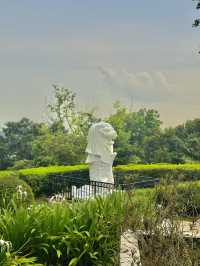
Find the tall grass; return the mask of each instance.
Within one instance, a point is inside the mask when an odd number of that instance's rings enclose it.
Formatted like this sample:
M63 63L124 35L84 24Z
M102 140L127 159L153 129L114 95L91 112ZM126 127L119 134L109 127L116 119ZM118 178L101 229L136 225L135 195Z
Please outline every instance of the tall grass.
M138 236L142 263L143 266L196 266L200 265L200 241L192 238L188 239L185 238L181 230L181 225L184 219L186 218L181 215L189 216L195 213L196 219L200 217L200 211L196 207L196 197L198 198L199 193L196 193L195 186L189 187L177 184L173 182L172 184L162 184L154 189L136 191L134 196L129 202L126 220L128 221L126 226L134 231L138 232ZM185 195L180 188L185 188ZM158 200L158 195L162 197ZM192 209L197 212L191 211Z
M68 265L73 266L77 265L84 266L96 265L100 266L111 265L116 265L119 251L119 241L121 226L123 221L124 213L125 194L118 192L111 195L105 198L100 197L83 202L79 202L58 204L49 204L33 205L28 209L22 206L17 208L7 209L2 209L0 219L0 238L12 242L12 252L18 256L36 257L37 263L41 263L47 265Z

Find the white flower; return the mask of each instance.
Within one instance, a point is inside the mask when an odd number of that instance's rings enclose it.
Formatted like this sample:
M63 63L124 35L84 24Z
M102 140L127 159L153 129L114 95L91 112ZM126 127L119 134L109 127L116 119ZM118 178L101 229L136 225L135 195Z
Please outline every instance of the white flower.
M24 197L27 198L27 191L23 191Z
M21 201L23 198L27 198L27 191L22 189L24 188L20 185L18 185L16 189L17 189L17 196L18 200L20 197Z
M0 248L2 248L2 250L8 250L12 248L12 243L10 241L6 241L2 239L0 239Z
M5 241L1 239L0 240L0 246L3 246Z
M64 194L59 193L54 195L49 199L49 202L61 202L65 201L65 197Z
M16 189L17 189L17 192L22 192L22 186L20 185L18 185Z

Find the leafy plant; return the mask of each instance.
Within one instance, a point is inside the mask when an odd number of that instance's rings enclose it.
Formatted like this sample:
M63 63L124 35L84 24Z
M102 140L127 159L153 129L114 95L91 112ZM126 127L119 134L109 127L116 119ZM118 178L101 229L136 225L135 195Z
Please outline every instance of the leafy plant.
M4 177L0 177L0 206L3 207L1 206L7 207L5 206L9 205L14 197L17 199L15 200L23 200L24 203L29 204L34 200L34 196L31 188L27 183L20 179L15 175L9 176L9 175ZM21 187L23 191L26 194L25 197L21 195L18 195L17 187Z
M8 209L2 209L0 219L0 234L2 238L12 243L12 253L19 257L23 256L27 257L35 257L37 262L49 265L78 265L82 266L97 265L113 265L116 261L118 257L120 230L124 215L124 206L126 194L118 192L103 198L100 197L86 201L80 202L57 204L35 204L27 209L23 205L19 207L15 207Z

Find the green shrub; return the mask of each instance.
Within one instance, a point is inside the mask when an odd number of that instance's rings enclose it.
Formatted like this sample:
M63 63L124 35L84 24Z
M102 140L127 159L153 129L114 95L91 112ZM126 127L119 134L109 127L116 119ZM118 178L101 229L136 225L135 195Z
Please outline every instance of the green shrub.
M6 171L0 171L0 178L3 177L3 178L15 175L16 175L18 174L14 171L8 170L4 170Z
M46 265L97 266L105 266L118 265L118 260L120 235L125 229L142 230L145 238L140 240L141 257L145 265L198 265L199 252L195 257L190 252L194 252L194 246L186 243L177 228L180 218L176 212L179 205L174 202L181 200L177 197L181 195L181 191L189 193L193 187L200 187L200 182L193 183L184 183L158 186L158 188L148 189L138 189L127 193L121 192L115 192L105 197L100 197L80 202L46 203L34 204L29 208L22 206L15 209L1 209L0 222L0 238L12 243L11 255L28 258L32 261L34 257L36 262ZM155 193L166 192L165 198L167 202L166 208L155 204ZM171 227L163 225L163 221L170 220ZM191 204L195 203L192 196ZM183 200L186 193L180 198Z
M9 169L15 170L24 169L33 167L33 162L30 160L18 160L20 161L15 161L14 165Z
M13 210L5 210L1 212L0 221L0 237L12 243L12 248L11 252L21 256L25 256L36 257L38 263L43 263L47 265L95 266L118 265L117 263L119 248L120 228L124 215L124 204L126 200L126 193L114 193L108 197L92 199L87 201L70 203L66 202L61 204L42 204L38 205L34 204L29 209L22 206Z
M32 202L34 198L33 193L31 188L25 181L21 180L15 175L11 175L11 176L0 177L0 206L6 206L13 200L11 199L17 198L25 203L30 203ZM24 191L26 191L26 194L22 194L22 195L18 192L19 186L21 186L21 190Z
M33 191L36 196L48 195L56 192L58 186L63 187L64 183L71 178L76 178L87 181L89 179L88 166L86 165L75 165L73 166L55 166L34 168L24 169L13 171L0 171L0 176L9 176L15 173L22 179L28 183L32 187ZM116 183L131 183L137 181L141 181L148 180L148 178L154 178L167 179L170 175L174 180L185 181L194 181L200 179L200 163L192 164L152 164L144 165L140 164L122 165L117 166L113 168Z
M59 191L60 187L61 188L63 189L67 179L74 178L76 178L84 180L88 180L89 176L88 169L87 165L77 165L75 166L61 166L41 167L37 168L25 169L20 170L17 172L20 178L28 183L31 187L36 197L40 197L44 195L48 196Z
M169 206L173 205L174 210L180 215L183 216L192 216L192 217L200 215L200 181L195 181L197 182L190 182L166 184L167 183L159 185L161 186L156 187L154 197L155 195L155 201L157 204L161 204L165 208Z
M121 182L131 182L138 181L150 178L166 178L169 176L173 178L174 180L185 181L199 180L200 178L200 163L192 164L148 164L142 165L144 164L126 165L120 165L115 167L114 170L116 181Z
M139 235L138 236L140 252L141 264L145 266L150 266L161 265L165 266L172 265L184 265L186 266L199 265L200 259L200 250L199 241L191 238L184 239L181 228L183 224L182 221L187 220L179 215L183 215L183 211L192 209L196 206L200 206L200 201L195 197L197 196L196 191L200 196L200 183L198 182L179 183L171 181L170 185L166 182L159 186L151 189L139 189L134 191L132 199L129 202L129 207L127 212L126 221L128 228L135 232L136 230ZM155 195L159 196L157 204L155 204ZM197 216L193 221L199 218ZM193 225L191 221L189 225Z
M193 216L191 217L197 216L197 218L200 214L200 182L193 182L189 183L182 183L178 185L177 190L177 204L178 209L181 215L188 216Z

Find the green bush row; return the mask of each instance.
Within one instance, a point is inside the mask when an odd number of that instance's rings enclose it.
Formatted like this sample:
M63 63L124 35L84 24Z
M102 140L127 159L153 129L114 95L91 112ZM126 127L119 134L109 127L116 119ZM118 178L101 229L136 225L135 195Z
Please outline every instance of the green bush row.
M74 166L58 166L44 167L28 169L19 170L18 172L19 178L27 182L31 187L36 197L39 197L44 195L47 196L57 192L61 192L58 190L63 187L66 180L69 180L70 178L74 179L74 178L86 180L89 178L88 167L85 165L78 165Z
M158 178L162 179L169 176L175 180L186 181L199 180L200 178L200 163L195 163L193 164L145 164L147 165L139 164L121 165L115 167L114 170L115 176L117 181L120 182L131 182L138 181L150 178Z
M88 180L89 176L88 169L88 165L76 165L74 166L56 166L33 168L27 169L23 169L16 171L0 171L0 177L11 176L9 175L17 174L19 178L27 182L31 187L35 195L38 196L47 195L56 192L57 185L60 184L61 187L64 181L71 178L75 178L84 180ZM176 180L187 181L196 180L200 180L200 163L198 164L154 164L144 165L140 164L134 165L120 165L113 168L116 183L129 183L137 181L146 180L149 178L160 178L171 177Z
M35 196L37 197L45 195L49 195L56 192L58 185L62 186L62 182L68 179L72 178L87 179L89 178L88 167L87 165L76 165L74 166L59 166L41 167L37 168L23 169L16 171L0 171L0 178L13 176L17 176L28 184L29 184L33 191ZM62 178L64 174L65 178Z
M0 171L0 177L3 176L3 177L12 175L13 173L17 173L21 175L33 175L44 176L49 174L58 173L65 173L77 171L87 170L89 166L85 165L74 165L72 166L51 166L45 167L31 168L18 170L14 171L12 170Z

